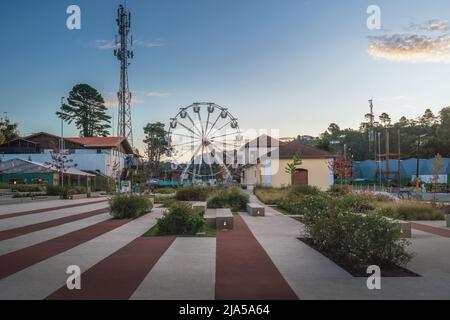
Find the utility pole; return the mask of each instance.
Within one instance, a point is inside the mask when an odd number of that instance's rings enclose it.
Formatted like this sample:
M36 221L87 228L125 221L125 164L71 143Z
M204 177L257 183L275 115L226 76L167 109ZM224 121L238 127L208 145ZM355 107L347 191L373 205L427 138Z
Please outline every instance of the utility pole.
M420 135L418 136L417 145L417 153L416 174L416 192L418 193L420 189L420 153L421 139L427 135Z
M116 49L114 50L114 54L120 62L120 88L118 94L119 107L118 128L118 136L127 138L132 147L134 146L133 141L133 135L131 111L131 105L132 95L129 88L128 77L128 68L130 64L129 60L134 59L134 52L127 48L133 46L133 39L130 35L131 25L131 13L126 9L124 5L120 5L118 11L118 16L116 21L118 26L118 36L116 36Z
M59 151L61 159L62 158L65 147L64 138L64 122L62 118L61 119L61 131L60 146ZM62 166L61 167L60 173L61 179L61 186L64 186L64 170ZM64 103L65 97L62 97L61 100L61 109L64 105Z

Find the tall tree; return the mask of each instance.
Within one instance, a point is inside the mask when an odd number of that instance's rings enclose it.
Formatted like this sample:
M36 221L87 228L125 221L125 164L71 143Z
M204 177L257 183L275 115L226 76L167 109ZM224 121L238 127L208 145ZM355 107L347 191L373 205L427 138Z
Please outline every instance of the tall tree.
M73 122L80 131L80 136L85 137L108 136L112 117L106 114L107 109L103 98L99 92L94 88L86 84L77 84L71 91L67 100L68 104L63 104L60 111L56 113L60 118L69 124Z
M388 127L390 126L392 121L390 117L387 113L382 113L379 117L380 122L384 127Z
M165 129L165 124L158 122L156 123L148 123L144 128L145 138L144 142L146 145L146 151L148 159L149 174L151 178L157 177L161 160L168 147L168 143L166 137L167 133Z
M6 142L19 138L18 125L19 124L11 122L11 120L7 117L3 117L5 118L0 118L0 140L2 140L2 136L4 141L2 142Z

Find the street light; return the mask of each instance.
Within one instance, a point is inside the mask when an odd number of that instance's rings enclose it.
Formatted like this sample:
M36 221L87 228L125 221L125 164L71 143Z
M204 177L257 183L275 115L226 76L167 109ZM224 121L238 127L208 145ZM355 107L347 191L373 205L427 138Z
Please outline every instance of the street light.
M418 136L417 147L417 156L416 175L416 193L418 193L420 188L420 153L421 139L427 136L426 134L423 134Z

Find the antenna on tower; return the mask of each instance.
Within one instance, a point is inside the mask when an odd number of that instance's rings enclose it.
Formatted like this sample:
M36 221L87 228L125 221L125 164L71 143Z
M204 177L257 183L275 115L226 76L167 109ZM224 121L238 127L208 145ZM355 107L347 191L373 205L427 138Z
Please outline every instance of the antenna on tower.
M117 134L121 137L126 137L133 147L133 135L131 111L131 101L132 97L129 86L128 77L128 68L131 62L128 62L134 58L134 52L128 48L132 46L132 36L130 36L131 24L131 13L126 8L126 3L119 5L118 12L118 16L116 20L118 27L118 34L116 37L116 49L114 50L114 54L120 62L120 88L118 94L119 108L118 127Z

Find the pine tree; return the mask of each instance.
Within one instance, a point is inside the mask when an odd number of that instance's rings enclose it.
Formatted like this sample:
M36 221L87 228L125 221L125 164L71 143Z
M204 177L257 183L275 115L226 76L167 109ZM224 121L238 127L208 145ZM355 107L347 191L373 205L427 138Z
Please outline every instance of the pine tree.
M67 100L68 104L63 105L57 115L68 124L74 122L82 137L108 136L110 127L111 118L112 117L106 114L107 109L103 98L99 92L94 88L86 84L79 84L74 86Z

